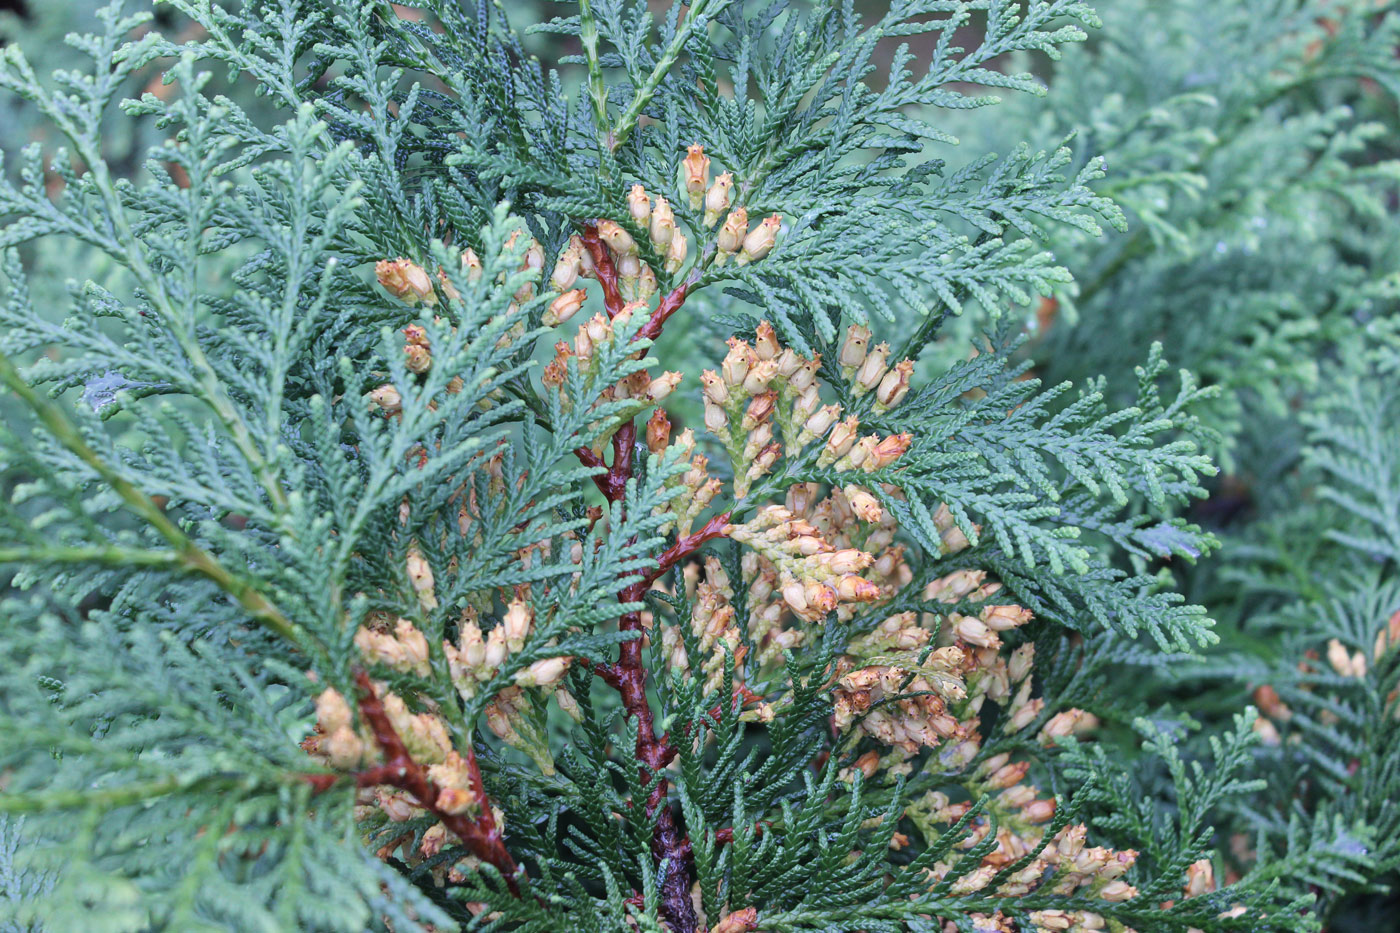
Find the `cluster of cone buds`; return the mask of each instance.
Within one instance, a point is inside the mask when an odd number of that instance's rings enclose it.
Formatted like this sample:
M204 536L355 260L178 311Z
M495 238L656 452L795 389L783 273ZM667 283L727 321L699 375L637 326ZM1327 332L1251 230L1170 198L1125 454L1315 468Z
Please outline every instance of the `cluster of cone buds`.
M641 257L638 244L625 228L611 220L597 221L597 234L606 247L617 277L619 292L626 301L647 303L657 292L659 287L655 271ZM592 255L580 237L574 234L558 256L550 280L551 287L557 294L542 320L547 326L555 326L568 320L586 300L588 291L579 284L579 279L596 278L597 272ZM665 267L672 274L679 270L684 261L688 247L682 235L676 233L665 248L657 247L661 253L671 249L671 259ZM660 198L664 216L669 214L669 207ZM634 186L634 192L646 200L640 186Z
M319 695L316 702L316 732L302 743L304 749L336 770L351 770L357 768L372 754L373 742L354 728L354 718L350 707L343 695L334 689L328 688Z
M705 691L720 690L727 672L732 679L735 691L750 698L738 714L741 721L772 721L774 714L772 705L747 691L743 665L750 649L737 623L736 611L732 602L735 593L729 576L716 557L708 556L703 565L693 564L686 566L683 574L686 594L692 605L689 628L701 654L697 671L705 677ZM666 627L661 634L668 666L674 671L685 672L694 670L686 643L677 627Z
M908 612L891 616L869 633L853 640L841 664L850 671L839 678L836 699L836 725L857 725L850 742L867 735L898 750L897 759L911 756L921 747L946 746L939 759L942 766L954 771L975 757L980 741L980 713L988 699L1002 706L1009 732L1029 726L1043 710L1043 699L1030 697L1034 645L1026 644L1005 656L998 634L1024 624L1032 618L1028 610L1014 605L991 605L975 616L952 613L939 628L939 647L920 665L919 652L934 636L927 626L935 616ZM960 571L927 587L941 594L988 595L997 591L996 585L983 585L978 572ZM928 691L932 695L890 702L891 698ZM1057 730L1070 720L1057 720Z
M422 767L438 791L433 803L436 811L453 815L477 815L482 807L468 761L453 748L445 721L424 701L425 711L416 713L383 682L372 683L386 715L413 760ZM316 732L301 744L313 756L337 770L356 771L378 763L383 758L372 735L363 723L356 729L351 708L343 695L331 687L322 691L316 701ZM366 819L378 812L396 824L423 817L426 813L408 793L387 784L359 788L357 800L357 818ZM433 855L447 845L461 842L441 821L430 827L422 836L419 853L408 849L416 834L409 833L385 847L381 854L387 856L400 842L404 844L404 855L414 862ZM504 825L503 816L497 809L494 813L498 825Z
M981 617L958 616L956 621L950 616L948 620L949 630L944 637L950 636L967 651L971 664L966 676L969 683L969 694L966 706L961 712L969 716L979 716L985 702L989 700L1001 706L1005 715L1005 731L1013 734L1027 728L1043 711L1044 699L1031 697L1032 680L1030 676L1034 661L1034 644L1022 644L1009 654L1003 653L999 639L995 647L982 646L963 638L968 633L978 641L989 640L997 636L981 637L990 631Z
M763 558L776 570L778 594L790 612L804 622L820 622L841 603L868 603L882 598L882 587L860 575L877 562L872 554L854 547L838 548L824 538L817 526L783 506L769 505L760 508L748 523L726 525L725 534Z
M715 264L722 264L732 257L739 266L764 258L772 249L782 223L781 215L773 214L750 230L745 207L731 207L734 187L732 173L723 173L711 184L709 162L700 145L693 145L680 165L681 190L693 211L705 207L703 225L708 231L723 214L726 220L716 235ZM628 195L628 213L634 230L644 231L654 256L664 257L664 272L675 276L685 266L690 250L689 238L679 230L671 203L662 195L651 196L641 184L633 184ZM618 288L624 300L648 302L658 290L657 272L643 258L635 236L619 223L605 219L597 222L598 236L605 245L618 279ZM587 290L579 286L579 280L598 276L591 253L581 238L575 235L557 258L549 283L557 296L544 316L544 323L552 327L569 319L586 302Z
M598 372L598 350L621 339L631 339L618 334L633 322L633 315L645 309L641 303L634 302L626 305L611 319L601 312L582 322L572 343L561 341L555 345L555 356L545 368L541 380L544 385L557 391L566 409L573 404L573 397L564 389L571 365L587 375ZM602 388L593 406L622 401L631 403L618 414L628 419L664 400L676 389L683 377L679 371L670 371L654 377L646 369L639 369L624 378ZM596 454L608 438L600 436L595 443Z
M1367 665L1363 651L1349 652L1344 644L1338 639L1333 638L1328 641L1326 656L1329 664L1339 676L1360 679L1366 677Z
M411 306L423 304L434 308L439 302L437 294L439 288L448 300L456 300L461 297L444 270L438 270L436 288L432 276L421 265L401 257L376 263L375 270L378 281L390 294ZM535 295L535 286L544 266L544 249L538 242L531 238L519 270L529 272L529 280L518 288L514 296L516 302L526 302ZM470 282L478 282L482 273L482 263L473 249L467 248L460 254L460 273ZM504 244L508 250L518 241L519 231L514 231Z
M747 209L743 206L732 207L734 183L732 173L724 172L711 182L710 160L700 144L690 146L678 170L679 186L693 211L703 209L702 225L708 231L724 216L724 220L715 237L715 265L722 265L732 257L738 266L764 258L772 250L782 223L781 215L774 213L750 229Z
M1011 762L1009 755L1003 753L990 757L980 764L967 782L967 786L977 792L990 794L989 807L999 818L997 846L986 858L987 863L1000 867L1023 858L1039 840L1040 832L1035 827L1048 822L1055 813L1056 803L1053 797L1041 798L1039 788L1025 782L1032 763L1024 761ZM977 841L963 846L969 848L983 839L991 824L979 820L972 832Z
M393 295L411 306L422 305L434 308L438 303L438 288L450 301L459 298L459 293L443 271L439 270L436 290L432 278L423 267L407 259L400 258L376 263L376 273L380 284ZM404 338L403 351L406 370L416 375L426 374L432 368L433 360L431 342L425 328L417 324L410 324L402 330ZM370 401L388 416L400 416L402 409L402 396L393 384L384 384L369 393ZM470 282L478 280L483 272L480 260L472 249L468 248L461 255L462 272ZM543 262L543 250L533 239L520 269L532 271L536 279ZM517 291L507 313L514 314L518 309L517 302L527 300L534 295L534 283L526 282ZM507 345L524 333L524 322L517 322L500 340ZM447 383L446 390L450 395L461 392L465 384L460 376L455 376ZM433 319L436 325L443 326L446 322L441 317ZM506 244L513 244L518 236L517 231Z
M1368 663L1366 653L1361 650L1352 651L1337 638L1329 639L1321 657L1318 650L1309 649L1297 666L1300 673L1306 676L1322 670L1321 659L1325 656L1327 666L1340 677L1361 680L1366 678L1371 667L1382 671L1385 665L1395 663L1394 653L1400 650L1400 610L1379 623ZM1281 698L1273 686L1265 684L1255 688L1252 701L1262 715L1254 721L1253 728L1265 745L1278 746L1284 741L1278 728L1292 719L1293 711ZM1385 714L1400 722L1400 686L1388 692L1384 702ZM1338 721L1335 712L1321 708L1316 714L1321 723L1330 724ZM1317 688L1305 680L1297 689L1311 693ZM1302 741L1301 733L1293 733L1289 742Z
M1199 897L1217 890L1213 861L1208 858L1202 858L1188 866L1183 891L1183 899ZM1249 911L1245 905L1237 904L1233 907L1218 914L1217 919L1225 920L1239 918ZM1188 928L1187 933L1205 933L1200 928Z
M913 437L905 433L882 438L876 435L859 436L859 417L852 415L841 421L841 406L831 405L819 409L804 425L800 439L804 442L815 437L827 435L827 443L819 458L819 466L834 466L839 470L874 472L890 466L908 450ZM890 347L884 343L869 351L870 330L860 325L852 325L839 352L839 363L854 395L859 397L874 389L877 394L876 411L885 411L899 404L907 395L913 368L913 360L901 360L891 369L887 363Z
M668 666L674 671L685 672L697 669L706 676L706 690L715 690L724 677L726 652L732 659L732 674L738 684L743 684L744 671L743 666L750 649L737 623L737 613L732 601L735 594L729 575L715 558L707 557L703 565L689 564L683 570L685 594L692 607L689 622L690 633L694 638L701 653L701 658L693 658L678 628L666 628L661 635ZM749 630L751 641L762 644L762 636Z
M577 702L561 683L573 660L568 656L553 656L537 660L515 672L512 685L498 692L486 707L486 724L497 737L527 754L545 774L554 774L554 767L546 736L543 702L551 694L565 712L576 718L579 714ZM523 650L534 630L534 615L529 601L518 593L508 604L498 623L483 635L478 611L472 607L465 608L458 622L457 644L444 640L443 647L453 685L465 700L474 697L484 685L495 677L510 656Z
M866 492L858 487L833 488L821 499L817 483L800 483L788 488L785 506L761 506L749 521L726 526L725 534L744 546L740 565L747 595L747 635L755 655L750 666L761 680L780 668L784 651L797 647L805 638L807 625L834 613L843 622L891 597L914 577L902 546L894 545L897 523L885 513L857 515ZM702 663L707 673L720 670L717 656L726 642L743 659L744 644L733 645L730 583L720 567L706 563L704 581L715 580L715 586L702 586L698 565L685 570L688 592L696 607L691 626L707 655ZM668 634L671 664L686 669L697 661L687 657L678 636ZM685 483L703 490L701 498L712 495L718 481L704 478L703 469L693 469ZM685 522L687 497L682 496L673 507ZM689 455L694 446L688 432L681 437ZM703 468L703 457L696 455L693 462Z
M749 522L730 531L746 547L741 562L747 593L749 635L757 650L758 667L765 671L781 663L783 651L796 647L804 638L806 623L824 618L828 611L844 622L890 598L913 577L902 546L893 545L897 524L889 515L859 517L847 492L859 498L857 487L833 488L821 499L816 483L799 483L788 488L785 507L766 506Z
M935 649L920 665L915 651L909 650L909 659L900 663L876 663L852 666L857 663L844 658L834 694L834 726L838 733L847 733L853 741L867 735L885 746L894 747L906 757L916 754L920 747L933 747L951 739L962 739L967 733L967 727L950 711L950 702L964 698L967 690L959 675L964 662L962 650L952 646ZM925 637L930 633L917 627L912 614L907 614L909 623L902 637L907 641L916 641L918 629Z
M1136 862L1138 852L1085 846L1087 828L1081 823L1062 828L1037 856L999 885L994 894L1003 897L1020 897L1035 891L1113 902L1131 901L1139 892L1122 878ZM1029 839L1021 839L1010 827L999 829L997 848L971 871L961 862L966 856L959 855L936 863L928 872L931 882L939 883L957 868L952 893L966 895L985 889L1005 866L1025 859L1042 841L1043 835L1032 833ZM1030 912L1037 931L1120 931L1130 929L1115 921L1112 925L1101 915L1091 910L1048 909ZM934 792L929 807L943 806L935 811L934 821L946 825L962 818L972 804L945 804L946 796ZM965 840L958 845L964 851L976 844ZM1004 922L999 913L986 921ZM1003 845L1003 835L1015 844ZM1003 928L1014 933L1017 927L1007 925Z
M406 258L379 261L375 268L376 275L381 285L395 297L410 305L424 304L435 306L438 302L431 275L422 267Z
M647 422L645 430L645 439L648 449L657 456L665 455L674 448L675 463L687 464L688 470L667 480L666 485L670 493L665 504L657 508L656 513L669 515L669 519L659 528L660 534L668 534L673 530L681 537L689 535L696 518L709 507L723 488L722 481L708 473L709 458L698 452L693 430L687 428L672 442L671 437L672 425L664 409L657 407Z
M809 360L779 345L774 329L766 320L758 326L754 346L736 338L729 339L729 351L718 372L709 369L702 373L705 428L724 443L734 466L736 497L743 498L756 480L767 474L784 452L784 441L790 453L794 451L795 426L803 424L821 404L816 375L820 360ZM776 439L775 432L782 432L783 443Z
M337 691L329 687L319 695L316 704L317 725L315 733L302 744L308 752L338 770L353 770L371 764L381 756L372 736L363 725L356 730L348 701ZM392 725L415 761L428 766L445 763L453 750L446 724L440 716L430 710L414 713L401 697L388 690L386 684L375 682L374 688Z
M430 672L429 645L423 633L407 619L398 618L391 629L362 625L357 629L354 640L361 655L367 662L384 666L402 673L411 673L425 678Z
M687 595L691 602L690 628L704 657L700 670L707 676L706 690L714 690L723 678L724 647L733 656L736 675L742 670L742 663L748 649L736 622L736 610L731 601L735 594L729 576L716 557L706 556L702 573L699 565L691 564L685 568L684 577ZM677 628L666 628L661 636L670 668L679 671L692 670L685 642Z
M994 846L975 867L960 864L960 853L932 867L931 880L940 881L957 867L954 891L967 894L983 888L1006 866L1025 860L1044 839L1045 826L1055 814L1055 801L1026 781L1031 763L996 755L967 772L981 745L982 713L986 699L1000 704L1002 719L1023 730L1040 718L1044 701L1030 698L1035 647L1028 643L1009 652L999 636L1028 622L1031 613L1016 605L985 604L977 612L951 612L939 627L934 651L933 614L898 613L850 643L836 680L834 725L847 732L850 744L869 736L890 750L865 752L852 767L868 776L908 772L912 755L925 746L939 749L932 762L940 771L955 774L974 799L986 793L997 828ZM1000 896L1019 896L1052 882L1100 900L1129 900L1137 892L1121 878L1136 854L1082 848L1083 826L1059 837L1066 842L1062 852L1053 845L998 885ZM960 570L926 586L925 598L961 607L969 603L986 603L1002 589L981 571ZM943 791L930 791L907 808L906 815L932 840L970 813L971 801L955 803ZM1050 717L1038 734L1043 745L1094 727L1095 717L1077 708ZM969 834L958 846L963 853L984 841L994 822L983 812L968 825ZM1090 911L1074 919L1086 931L1101 919ZM1002 920L990 916L983 919L991 930Z
M823 436L828 438L818 463L844 470L873 472L891 465L908 450L913 436L907 434L859 437L859 420L854 415L842 422L840 405L822 405L819 380L820 357L806 358L779 344L773 327L765 321L758 325L753 346L737 338L729 339L730 348L718 371L708 370L702 373L706 428L724 443L734 465L736 496L742 498L756 481L771 471L785 450L790 455Z
M645 442L649 451L658 457L671 456L673 463L687 465L687 470L665 479L666 493L663 504L654 508L653 513L666 519L659 527L659 533L665 535L675 531L680 538L688 536L697 517L710 506L723 487L722 481L708 473L709 458L698 452L693 430L685 429L673 442L671 438L672 425L664 409L657 406L645 425Z
M443 646L453 684L464 699L469 699L477 693L479 685L491 680L511 655L522 650L534 630L534 613L528 601L518 596L511 600L499 622L484 634L479 624L479 613L473 606L465 608L458 623L458 639L456 644L444 640ZM514 673L514 683L521 687L552 687L561 681L571 662L571 657L561 656L538 660Z
M891 367L888 362L891 350L887 343L881 343L872 348L868 345L872 336L869 329L861 325L851 325L839 352L838 362L846 379L850 381L854 396L860 397L873 391L876 395L875 410L879 412L886 411L898 405L908 393L914 364L910 359L901 360Z
M817 483L800 483L788 488L785 507L769 506L758 511L752 521L730 532L746 546L740 563L747 591L748 633L756 651L757 669L772 673L781 665L784 652L802 643L808 622L825 617L829 606L839 620L846 621L888 599L912 580L913 572L905 560L905 548L893 544L897 526L892 517L882 514L874 525L858 517L845 490L837 487L820 499Z
M426 374L431 368L433 361L430 338L425 328L416 323L403 327L404 343L402 348L406 370L416 375ZM369 392L369 400L388 417L400 417L402 410L402 395L392 383L386 383ZM453 376L446 385L446 392L450 395L460 393L465 384L460 376ZM437 318L434 323L442 324L442 318ZM436 403L430 401L430 407L434 407Z
M957 523L955 518L946 503L941 502L933 517L934 525L940 536L940 551L945 556L957 553L970 547L971 543L965 532ZM972 524L973 533L980 535L981 526Z

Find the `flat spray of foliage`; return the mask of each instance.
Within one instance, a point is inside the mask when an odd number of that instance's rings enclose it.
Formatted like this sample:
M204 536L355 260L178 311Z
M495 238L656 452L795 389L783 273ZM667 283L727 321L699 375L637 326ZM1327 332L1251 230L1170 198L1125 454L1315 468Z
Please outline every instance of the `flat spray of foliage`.
M177 44L115 1L94 34L69 39L83 65L48 76L15 45L0 51L0 86L43 120L45 144L7 152L0 192L3 257L0 560L12 575L0 626L0 844L0 929L62 931L978 931L1310 931L1342 893L1376 890L1397 863L1396 662L1400 486L1394 395L1372 397L1376 373L1396 373L1394 349L1348 346L1314 419L1306 468L1342 517L1326 540L1373 563L1352 596L1280 600L1278 656L1244 656L1162 568L1193 563L1220 543L1185 514L1236 444L1251 396L1230 380L1172 372L1147 327L1095 330L1092 300L1159 301L1172 265L1202 262L1199 219L1167 193L1254 190L1233 171L1254 115L1296 92L1275 67L1233 77L1214 138L1180 125L1202 94L1168 99L1141 126L1094 114L1077 142L1038 149L1033 117L985 129L1007 113L1041 112L1039 69L1102 26L1094 9L1073 0L905 0L883 5L694 0L653 14L646 3L582 0L530 29L575 52L545 73L503 6L462 0L166 0L196 26ZM1249 11L1250 41L1330 77L1364 75L1393 89L1397 15L1382 3L1329 32L1308 3L1188 4ZM1394 168L1349 169L1373 131L1334 112L1298 132L1339 136L1282 167L1277 192L1328 190L1380 224L1367 192ZM1228 692L1205 740L1142 694L1144 683ZM1057 65L1082 97L1107 100L1111 43ZM1356 251L1336 317L1395 294ZM106 159L114 119L155 140L133 181ZM1024 341L1025 309L1050 295L1086 323ZM1242 295L1261 349L1244 360L1285 358L1260 294ZM67 254L65 293L25 272ZM1324 600L1347 631L1291 621ZM1244 684L1273 685L1256 720ZM1127 162L1116 187L1094 148ZM1035 103L982 111L1006 91ZM994 135L1004 155L966 148Z

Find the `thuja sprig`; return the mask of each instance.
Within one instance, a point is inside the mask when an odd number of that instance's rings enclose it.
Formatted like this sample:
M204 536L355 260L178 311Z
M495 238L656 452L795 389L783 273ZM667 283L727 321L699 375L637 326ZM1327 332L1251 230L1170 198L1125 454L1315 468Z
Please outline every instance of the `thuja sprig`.
M1036 90L1037 81L986 64L1080 40L1094 13L1074 0L899 1L864 24L852 7L696 2L654 24L641 8L593 0L548 28L580 37L579 73L547 74L532 61L497 4L362 1L173 2L203 28L172 73L180 87L129 108L179 135L152 155L175 168L126 186L103 163L99 120L119 77L175 48L155 38L122 47L123 18L87 46L96 69L51 95L8 49L5 85L45 107L90 166L57 165L52 193L37 151L4 199L6 245L73 234L126 269L78 293L63 328L29 305L19 260L7 262L6 356L57 356L24 374L57 393L133 384L105 413L126 432L104 448L5 364L0 373L41 423L24 441L0 431L8 497L0 514L34 597L6 601L1 809L88 806L90 822L44 827L76 855L83 903L138 889L147 926L403 932L453 928L739 933L833 929L1103 930L1296 929L1297 910L1262 886L1216 885L1204 810L1229 781L1194 781L1160 733L1149 740L1179 781L1186 821L1134 808L1129 827L1102 811L1150 798L1111 766L1120 704L1104 684L1103 665L1139 629L1170 645L1201 642L1205 626L1129 563L1202 553L1210 538L1176 517L1211 467L1192 447L1194 384L1164 402L1155 352L1133 409L1020 379L1009 337L952 366L931 346L949 308L979 305L992 318L1068 282L1040 241L1055 222L1092 233L1113 207L1087 191L1100 163L1060 178L1072 155L981 160L952 173L923 149L947 138L921 110L970 103L950 82ZM269 127L258 108L208 96L195 56L216 61L294 116ZM928 68L915 77L908 49L872 79L875 50L888 38L928 34ZM1224 764L1240 766L1246 745L1232 738Z

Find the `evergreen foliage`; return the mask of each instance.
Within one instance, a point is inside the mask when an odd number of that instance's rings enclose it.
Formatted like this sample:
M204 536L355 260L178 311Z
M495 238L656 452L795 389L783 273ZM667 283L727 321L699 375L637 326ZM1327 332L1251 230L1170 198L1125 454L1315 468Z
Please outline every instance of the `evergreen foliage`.
M1399 869L1400 480L1394 130L1400 12L1389 3L1103 1L1103 14L1076 0L898 0L886 5L710 0L667 6L579 0L526 24L501 5L461 0L165 0L166 24L114 0L51 61L12 43L0 51L0 83L40 142L7 148L1 185L0 562L8 575L0 631L0 930L535 931L1311 931L1365 917ZM1259 479L1250 522L1222 522L1217 508L1241 477ZM541 38L569 51L547 70L529 52Z

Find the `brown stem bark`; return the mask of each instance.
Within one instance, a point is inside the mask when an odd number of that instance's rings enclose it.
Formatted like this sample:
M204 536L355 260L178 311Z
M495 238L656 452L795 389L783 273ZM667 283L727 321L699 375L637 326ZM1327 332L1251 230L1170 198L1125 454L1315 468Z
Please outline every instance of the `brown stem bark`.
M660 872L661 914L674 933L695 933L699 924L690 894L694 873L690 846L681 833L666 800L667 781L659 774L676 753L664 736L658 737L646 692L647 673L643 659L641 612L626 612L619 620L620 630L637 633L637 637L621 644L617 663L595 667L595 674L619 692L628 714L637 721L636 756L642 764L640 779L645 783L655 776L656 782L646 801L646 813L657 820L651 848ZM593 480L608 502L621 502L634 471L633 459L636 442L636 424L629 420L612 437L613 458L610 466L590 450L581 447L575 452L584 465L607 469ZM730 514L726 513L710 520L700 531L683 537L657 557L657 566L619 592L620 599L627 603L639 603L653 582L708 541L723 534ZM595 274L602 288L608 317L614 319L624 306L615 268L593 222L584 225L581 238L593 261ZM682 306L689 290L684 283L665 296L639 332L637 338L656 339L668 318Z
M512 894L518 897L517 866L504 844L502 832L496 822L483 784L473 748L469 744L465 756L473 791L478 802L479 814L476 818L464 813L449 813L437 806L441 789L428 776L422 765L414 761L392 723L367 674L360 670L355 677L360 691L359 708L362 719L371 731L383 755L384 762L353 775L358 787L387 785L406 791L421 806L442 822L478 858L493 865L502 876ZM318 793L327 790L340 780L341 775L317 774L305 778Z

